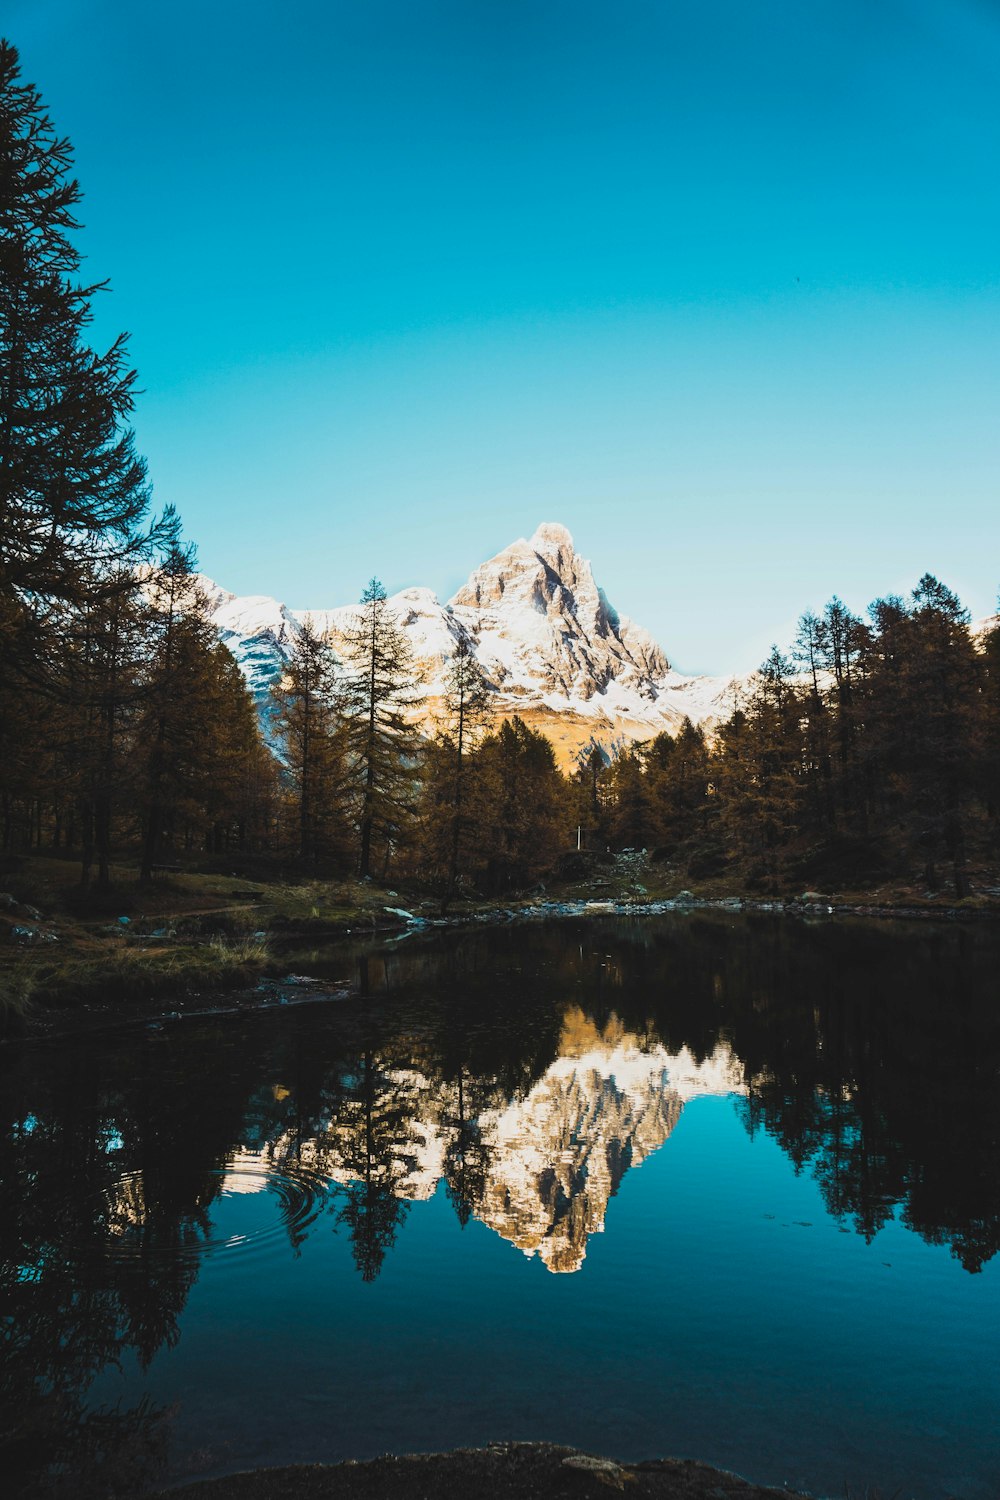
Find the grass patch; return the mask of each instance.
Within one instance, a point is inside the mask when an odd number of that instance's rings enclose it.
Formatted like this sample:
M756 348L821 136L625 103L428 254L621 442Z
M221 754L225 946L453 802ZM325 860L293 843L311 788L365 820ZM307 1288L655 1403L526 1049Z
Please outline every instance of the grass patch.
M37 983L36 966L25 958L0 969L0 1035L17 1034L22 1030L34 996Z
M32 965L31 1002L61 1008L78 1006L89 1003L119 1003L216 990L240 988L253 983L269 968L269 954L265 943L250 939L231 941L219 939L209 943L161 948L124 947L89 957L75 956L61 962L42 959Z

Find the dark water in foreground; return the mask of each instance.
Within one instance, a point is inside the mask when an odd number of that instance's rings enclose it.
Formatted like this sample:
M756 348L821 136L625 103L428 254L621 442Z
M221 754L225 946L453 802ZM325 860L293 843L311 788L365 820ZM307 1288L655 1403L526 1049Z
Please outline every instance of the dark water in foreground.
M541 1437L620 1457L685 1454L822 1495L864 1494L995 1500L1000 1491L1000 932L692 916L513 928L400 943L364 958L339 949L294 960L297 971L355 977L363 999L0 1052L3 1471L23 1489L57 1455L71 1495L135 1493L145 1471L177 1479L259 1465Z

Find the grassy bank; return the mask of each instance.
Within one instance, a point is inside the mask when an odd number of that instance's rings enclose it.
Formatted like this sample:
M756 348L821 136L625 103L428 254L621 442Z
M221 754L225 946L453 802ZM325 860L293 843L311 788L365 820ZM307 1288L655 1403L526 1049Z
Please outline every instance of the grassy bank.
M406 928L409 914L432 922L442 916L441 897L410 881L389 885L354 880L272 879L261 881L195 870L171 872L168 878L141 886L135 867L116 866L109 887L82 889L75 863L41 856L22 860L0 877L0 1035L25 1029L35 1016L57 1010L148 1006L151 1001L252 987L264 975L281 973L280 953L290 945ZM676 868L634 850L610 855L567 852L553 873L529 891L489 898L468 894L448 905L449 921L472 920L541 905L596 903L637 912L663 902L740 901L809 911L975 917L1000 915L1000 890L983 881L963 903L915 884L764 895L746 889L736 873L695 881Z

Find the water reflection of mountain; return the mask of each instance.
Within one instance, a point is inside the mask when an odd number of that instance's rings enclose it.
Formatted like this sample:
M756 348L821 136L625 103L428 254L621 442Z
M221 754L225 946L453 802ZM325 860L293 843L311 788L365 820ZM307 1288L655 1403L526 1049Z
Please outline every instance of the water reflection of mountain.
M688 1098L742 1091L742 1069L727 1046L720 1043L709 1057L699 1062L685 1049L675 1055L626 1031L614 1014L601 1030L577 1007L566 1014L559 1055L526 1095L480 1123L490 1150L490 1165L474 1213L485 1223L528 1255L537 1253L551 1272L577 1271L584 1260L588 1236L603 1231L608 1206L629 1167L637 1167L668 1139Z
M92 1453L149 1451L156 1414L143 1407L88 1424L84 1396L94 1375L130 1352L141 1365L175 1341L204 1254L219 1254L220 1197L266 1186L276 1205L271 1253L296 1253L306 1236L337 1230L348 1238L361 1277L374 1281L416 1204L442 1184L461 1224L475 1218L555 1271L580 1267L590 1234L615 1227L609 1204L625 1175L666 1142L684 1104L697 1093L738 1093L747 1130L769 1132L796 1166L815 1174L831 1214L869 1239L893 1215L926 1241L944 1244L973 1273L1000 1249L1000 1008L996 1004L996 938L990 930L824 925L696 917L673 923L575 925L475 934L373 956L358 970L366 995L359 1006L289 1010L233 1025L193 1020L175 1031L0 1051L0 1465L7 1479L56 1461L82 1473Z
M455 1080L392 1064L392 1058L366 1053L360 1062L355 1090L311 1140L289 1131L268 1142L262 1153L269 1163L286 1170L289 1159L345 1187L353 1207L352 1228L358 1241L367 1212L383 1221L390 1244L403 1211L392 1214L388 1199L404 1204L428 1199L443 1179L463 1221L474 1216L529 1256L537 1254L551 1272L575 1271L583 1264L588 1236L603 1231L609 1202L629 1168L638 1166L667 1140L687 1100L698 1095L743 1093L742 1068L726 1044L719 1043L709 1057L698 1062L686 1048L673 1055L656 1041L630 1033L613 1013L601 1028L576 1005L566 1011L556 1057L524 1093L511 1097L461 1073ZM234 1154L230 1180L237 1185L261 1156L254 1150ZM364 1270L371 1269L374 1246L369 1232Z

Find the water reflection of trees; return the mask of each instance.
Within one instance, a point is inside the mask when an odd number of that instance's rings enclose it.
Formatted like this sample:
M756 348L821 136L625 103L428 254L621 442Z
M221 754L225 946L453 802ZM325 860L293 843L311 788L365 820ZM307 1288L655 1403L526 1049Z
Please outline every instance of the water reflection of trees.
M129 1355L142 1367L175 1342L221 1186L242 1152L284 1173L333 1182L331 1214L288 1219L290 1249L322 1226L346 1234L360 1276L374 1280L403 1228L409 1204L442 1185L461 1225L477 1216L529 1249L551 1237L551 1269L571 1269L629 1165L666 1137L679 1108L667 1095L655 1102L657 1048L708 1069L727 1047L741 1060L746 1128L771 1133L796 1167L814 1173L830 1211L870 1239L893 1213L928 1242L948 1244L967 1270L977 1271L1000 1247L1000 1090L1000 1014L995 1004L995 938L974 929L816 926L703 917L679 924L585 924L476 935L372 958L364 1007L289 1012L236 1026L200 1023L176 1034L6 1053L0 1084L0 1289L3 1295L0 1458L16 1492L88 1466L101 1475L94 1493L128 1493L136 1478L115 1479L115 1463L153 1461L162 1424L149 1406L126 1413L89 1414L84 1396L95 1375ZM650 1062L648 1107L641 1108L585 1061L622 1045ZM512 1182L502 1121L530 1104L543 1143Z
M975 1272L1000 1249L1000 1204L994 1187L1000 1176L1000 1011L996 1004L996 935L992 930L909 924L799 924L780 919L727 922L705 916L690 926L690 941L661 943L634 929L627 938L632 994L641 971L657 990L656 1023L661 1032L676 1036L679 1024L694 1049L706 1046L715 1030L731 1039L751 1087L743 1108L748 1129L765 1129L777 1139L793 1163L814 1173L830 1211L870 1240L893 1214L929 1242L949 1245L966 1269Z
M996 934L989 928L855 922L803 924L780 918L706 915L675 923L564 924L509 934L482 933L438 948L399 950L385 960L382 985L398 997L431 989L450 998L436 1002L456 1077L456 1052L466 1049L471 1075L501 1077L510 1097L524 1097L558 1048L558 1010L572 996L599 1028L616 1014L633 1035L706 1061L723 1041L741 1058L749 1088L742 1110L748 1128L773 1134L796 1167L814 1173L830 1212L870 1240L893 1214L929 1242L949 1245L966 1269L976 1271L1000 1249L1000 1208L994 1186L1000 1177L1000 1009L996 1004ZM454 1156L461 1176L477 1111L469 1111ZM466 1217L474 1210L474 1197L458 1186L453 1199ZM514 1037L522 1041L520 1060L509 1051ZM479 1194L486 1173L479 1163Z
M7 1058L0 1092L0 1289L5 1313L0 1323L0 1464L13 1493L133 1494L139 1471L154 1463L162 1446L162 1414L145 1402L129 1411L85 1411L82 1396L93 1377L129 1353L145 1368L159 1348L176 1343L181 1312L197 1272L197 1260L187 1253L206 1234L206 1215L221 1178L209 1170L225 1162L242 1119L246 1088L216 1089L208 1057L181 1090L149 1046L109 1058L97 1047L76 1046ZM199 1085L212 1107L198 1111Z

